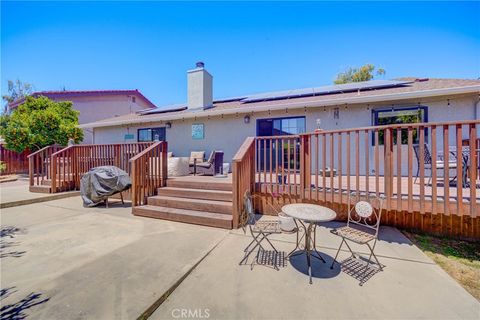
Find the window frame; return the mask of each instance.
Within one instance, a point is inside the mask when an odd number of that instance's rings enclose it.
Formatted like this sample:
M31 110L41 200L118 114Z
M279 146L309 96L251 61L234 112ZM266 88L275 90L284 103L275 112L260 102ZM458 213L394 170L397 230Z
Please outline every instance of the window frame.
M428 123L428 106L419 104L415 105L401 106L385 108L387 107L372 109L372 126L382 126L378 122L379 117L379 113L384 112L410 111L421 110L423 111L423 118L421 123ZM425 140L428 141L428 131L425 127ZM374 132L372 132L372 147L375 143ZM383 146L385 143L379 140L379 146ZM413 140L413 144L418 144L418 140ZM396 139L396 132L393 138ZM418 139L418 134L416 138ZM409 123L404 123L407 124Z
M153 130L157 130L159 129L164 132L164 140L160 139L160 141L166 141L166 127L151 127L149 128L141 128L137 129L137 142L152 142L154 141ZM140 131L144 131L142 130L151 130L152 135L150 139L152 140L140 140Z
M275 120L279 120L281 125L281 121L283 120L292 119L303 119L304 123L304 130L306 133L306 116L290 116L286 117L266 118L261 118L256 120L256 135L257 137L260 136L259 133L259 124L261 121L272 120L273 123ZM272 135L268 135L271 136L275 136L277 135L273 135L275 128L274 124L272 124ZM299 135L297 134L287 134L290 135ZM263 135L261 136L265 137L267 136Z

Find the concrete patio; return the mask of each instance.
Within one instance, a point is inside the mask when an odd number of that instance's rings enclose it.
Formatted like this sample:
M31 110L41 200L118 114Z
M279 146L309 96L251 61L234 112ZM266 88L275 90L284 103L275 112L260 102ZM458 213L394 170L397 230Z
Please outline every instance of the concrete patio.
M336 264L333 270L329 268L341 239L330 234L329 229L339 224L333 223L317 229L317 245L326 260L325 264L313 258L313 284L309 286L305 255L295 256L287 266L277 271L267 266L255 265L251 271L250 265L237 265L242 257L243 249L251 239L238 230L232 232L191 274L153 315L152 319L163 319L174 318L183 309L208 311L211 318L220 319L478 319L480 315L480 303L451 278L437 265L426 256L395 228L385 227L381 229L381 238L376 251L381 262L385 267L384 271L375 274L361 287L355 278L343 271ZM289 252L294 248L295 236L284 234L273 238L277 249ZM341 261L350 255L345 251L339 254ZM356 251L367 253L360 247L351 247Z
M0 208L8 208L23 205L48 201L59 199L66 198L79 195L79 192L77 191L62 192L53 194L49 193L36 193L30 192L28 186L29 186L28 177L20 175L17 180L0 184Z
M112 200L110 208L83 208L79 197L58 200L1 210L2 238L1 278L2 296L1 307L14 314L28 316L35 319L135 319L152 308L170 289L175 289L150 317L154 319L180 318L184 312L192 318L227 319L315 319L324 318L347 319L478 319L480 315L480 303L476 300L402 235L396 228L384 227L381 231L381 238L376 251L385 268L383 272L376 273L361 288L355 278L340 270L338 265L331 271L329 267L340 240L328 232L336 223L318 228L317 244L328 264L313 260L313 285L308 285L305 256L294 257L280 272L265 266L238 266L244 248L251 239L240 230L229 231L206 227L132 216L130 208ZM287 252L294 248L295 235L283 234L272 238L279 249ZM347 258L347 252L341 252L340 259Z
M129 206L123 207L120 202L111 201L110 207L84 208L79 197L5 209L1 209L2 240L1 277L2 299L0 303L15 315L27 315L34 319L135 319L148 308L226 235L228 231L152 219L133 217Z

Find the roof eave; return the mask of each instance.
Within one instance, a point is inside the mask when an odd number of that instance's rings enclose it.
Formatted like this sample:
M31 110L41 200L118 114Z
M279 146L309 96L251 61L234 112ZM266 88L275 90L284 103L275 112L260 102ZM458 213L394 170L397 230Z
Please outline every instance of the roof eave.
M320 101L306 102L292 102L280 104L257 106L254 103L249 106L244 104L241 108L223 109L219 109L213 108L208 111L202 112L200 116L195 112L191 112L177 115L149 116L142 116L146 118L122 120L115 120L104 122L101 121L83 124L78 127L83 128L93 128L117 126L118 125L148 123L160 121L185 119L197 117L203 117L219 115L227 115L231 114L268 111L282 110L286 108L292 108L290 109L309 107L316 107L349 104L369 103L385 101L399 100L440 96L451 95L474 93L480 93L480 85L475 85L459 87L426 90L410 92L404 92L370 96L364 96L340 98Z

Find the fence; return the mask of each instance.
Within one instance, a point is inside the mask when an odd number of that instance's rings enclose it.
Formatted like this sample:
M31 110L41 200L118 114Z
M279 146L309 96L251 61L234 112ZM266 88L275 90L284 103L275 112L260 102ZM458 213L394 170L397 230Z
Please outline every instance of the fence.
M93 167L113 165L129 173L131 172L129 160L133 157L149 147L153 143L130 143L126 144L92 145L79 145L69 146L63 149L57 146L50 146L42 149L29 156L30 166L30 186L50 185L52 193L71 190L80 190L80 178ZM129 192L126 192L125 197L130 197Z
M6 149L3 145L0 144L0 161L6 165L5 169L0 172L0 175L18 174L23 173L28 173L28 156L30 153L29 151L25 151L20 153L10 150Z

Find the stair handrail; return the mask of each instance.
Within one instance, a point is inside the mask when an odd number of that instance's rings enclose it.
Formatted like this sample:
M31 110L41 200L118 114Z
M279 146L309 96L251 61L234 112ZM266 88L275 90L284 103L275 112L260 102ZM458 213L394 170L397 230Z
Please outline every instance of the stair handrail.
M67 174L67 170L69 171L68 173L69 177L75 173L76 171L69 166L68 170L65 164L65 160L66 156L71 159L73 165L73 150L76 145L71 145L56 152L51 155L50 167L51 169L51 193L55 193L57 189L57 164L59 156L63 155L64 163L63 162L64 170L64 175L63 179L65 179ZM62 182L59 186L63 186ZM61 174L60 176L59 178L61 178Z
M42 159L49 159L50 155L58 151L59 148L64 148L58 144L51 144L53 145L46 146L28 155L27 157L29 164L29 186L33 186L35 183L35 173L40 173L35 171L35 161L38 157L42 157ZM41 163L42 167L41 172L47 174L47 180L48 178L48 173L52 171L48 169L48 164L44 163ZM41 178L37 176L38 183ZM43 181L43 174L42 179Z
M233 195L233 228L239 228L240 213L243 211L243 198L246 191L254 192L255 177L255 137L247 137L236 153L232 160L232 173Z
M131 167L132 191L131 195L132 209L135 207L146 203L147 197L154 195L157 188L165 186L167 177L167 161L168 143L165 141L158 141L138 154L133 157L129 160ZM160 162L156 160L160 158Z

